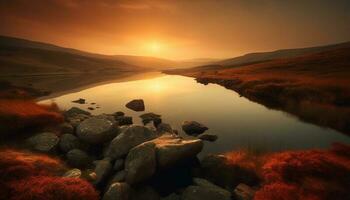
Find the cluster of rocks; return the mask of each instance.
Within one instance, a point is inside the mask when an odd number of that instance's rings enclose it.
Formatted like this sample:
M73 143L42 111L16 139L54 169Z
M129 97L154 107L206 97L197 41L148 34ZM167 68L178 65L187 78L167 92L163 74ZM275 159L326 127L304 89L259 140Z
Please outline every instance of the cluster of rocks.
M82 98L80 98L76 100L71 101L73 102L71 103L83 104L87 104L87 103L86 99ZM100 108L97 104L96 106L96 103L92 102L88 108L87 106L87 109L92 110L94 110Z
M27 139L27 143L33 150L57 155L62 157L72 168L61 176L85 179L93 184L100 192L102 200L116 200L141 199L156 200L160 199L173 200L177 199L188 200L227 200L232 199L247 200L253 198L254 190L244 183L231 185L218 181L210 176L208 166L211 166L212 160L207 158L199 162L196 155L203 150L203 140L198 138L186 139L179 136L176 130L172 129L170 125L162 122L161 116L153 113L147 113L140 116L146 125L134 125L131 117L127 116L122 112L93 116L88 112L75 107L63 112L66 122L60 125L60 133L46 132L37 134ZM208 128L196 122L184 122L183 130L189 134L201 134ZM166 193L158 189L168 184L172 186L172 182L182 181L183 171L192 171L188 176L190 180L178 187L169 189ZM157 181L162 174L170 170L173 178L162 182L161 187L157 187ZM217 170L213 166L211 170ZM183 163L187 165L178 165Z

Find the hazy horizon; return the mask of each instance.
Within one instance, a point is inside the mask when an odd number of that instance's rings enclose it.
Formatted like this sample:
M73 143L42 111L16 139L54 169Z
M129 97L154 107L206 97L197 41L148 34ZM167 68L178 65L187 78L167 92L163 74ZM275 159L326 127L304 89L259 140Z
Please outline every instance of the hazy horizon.
M199 1L142 0L128 1L124 0L114 1L107 0L99 1L61 0L49 0L36 4L21 0L8 1L0 0L0 21L2 25L0 29L0 35L4 35L38 41L100 54L119 55L149 56L174 60L183 60L203 58L208 59L221 59L234 57L254 52L274 51L280 49L299 48L332 44L350 41L350 12L350 1L340 0L335 2L330 0L286 1L281 2L272 0L256 1L230 0L216 1L205 0Z

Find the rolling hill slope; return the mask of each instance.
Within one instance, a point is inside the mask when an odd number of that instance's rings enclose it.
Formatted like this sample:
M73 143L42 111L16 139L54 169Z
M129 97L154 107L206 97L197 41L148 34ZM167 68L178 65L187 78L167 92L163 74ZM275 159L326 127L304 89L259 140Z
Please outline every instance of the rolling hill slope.
M181 68L190 67L208 64L209 60L187 61L177 61L153 57L144 56L122 55L105 55L87 52L75 49L61 47L56 45L22 39L4 36L0 36L0 63L2 67L1 70L4 74L20 72L20 70L37 72L41 70L44 72L53 71L64 72L91 71L94 67L99 71L108 69L121 70L139 70L143 68L160 70L172 68Z

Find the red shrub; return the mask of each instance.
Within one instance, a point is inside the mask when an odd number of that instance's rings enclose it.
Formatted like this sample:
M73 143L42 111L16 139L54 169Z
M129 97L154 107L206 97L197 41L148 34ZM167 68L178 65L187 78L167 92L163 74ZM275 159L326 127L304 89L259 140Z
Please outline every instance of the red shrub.
M274 183L272 184L266 185L261 188L255 195L255 200L298 200L299 198L298 196L299 192L297 187L292 185L290 185L283 183Z
M11 194L10 200L26 200L30 199L41 200L80 200L78 199L87 200L95 200L99 199L98 193L94 189L91 184L81 179L75 178L47 177L31 177L33 178L26 179L13 183L12 186L14 188Z
M21 152L13 150L0 150L0 180L5 182L15 180L17 180L32 176L49 176L56 175L64 170L64 165L58 160L49 157L45 155L35 154L30 153L26 152Z
M43 155L17 151L13 150L0 150L0 199L19 200L35 199L36 200L52 200L72 200L79 199L96 200L98 199L98 195L92 186L87 182L83 180L75 178L64 178L56 176L60 174L65 170L64 166L59 160Z
M331 151L321 150L309 150L307 151L292 151L273 154L269 156L261 170L265 185L257 192L255 199L258 200L264 199L268 200L287 199L304 199L308 200L321 199L332 199L337 200L350 199L350 195L348 191L350 187L350 161L349 157L339 155L330 150ZM342 150L343 152L346 146L342 146Z
M8 100L0 99L0 131L4 134L24 128L29 127L35 127L42 126L50 124L55 124L63 121L63 117L61 115L58 111L58 107L54 104L48 105L39 105L32 101L26 100Z

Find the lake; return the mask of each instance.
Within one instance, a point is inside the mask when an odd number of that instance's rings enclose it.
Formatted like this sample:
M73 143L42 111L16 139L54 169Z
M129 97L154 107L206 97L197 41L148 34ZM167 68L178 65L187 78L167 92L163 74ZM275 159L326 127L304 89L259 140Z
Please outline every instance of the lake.
M236 92L214 84L203 85L198 83L192 78L175 75L166 75L155 72L155 76L147 76L147 79L133 80L123 79L123 83L117 80L88 88L75 92L50 96L40 100L40 103L56 102L61 109L68 109L73 106L85 109L97 106L101 107L90 112L93 114L110 113L121 111L134 118L134 123L141 124L140 115L146 112L152 112L162 115L163 122L171 124L173 128L178 130L183 135L181 128L182 122L186 120L195 120L209 127L206 133L218 135L218 140L214 142L206 142L202 155L209 153L221 153L239 149L251 149L257 151L275 151L292 149L327 148L334 142L350 143L350 137L336 131L300 121L295 117L281 111L272 110L239 96ZM125 104L131 99L144 99L146 108L145 112L135 112L126 108ZM81 105L71 102L79 98L87 99L88 104ZM97 103L91 106L90 103Z

